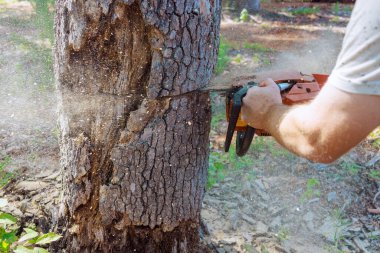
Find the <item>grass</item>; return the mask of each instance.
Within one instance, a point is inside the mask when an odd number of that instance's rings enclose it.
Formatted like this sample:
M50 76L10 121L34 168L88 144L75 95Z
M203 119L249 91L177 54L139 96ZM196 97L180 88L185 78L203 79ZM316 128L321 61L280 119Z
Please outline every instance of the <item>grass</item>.
M0 0L0 5L11 4L11 3L15 3L18 1L16 0Z
M268 148L273 157L278 157L283 158L289 160L291 160L295 158L295 156L290 152L286 149L278 144L272 139L271 138L268 142Z
M256 63L259 63L261 59L259 55L255 54L252 58L252 61Z
M376 180L380 180L380 170L372 170L369 172L369 176L373 179Z
M298 15L310 15L315 14L320 12L320 8L318 7L301 7L297 8L291 11L291 15L292 14L297 16Z
M335 222L334 244L334 248L338 250L339 250L340 247L344 245L343 242L344 236L344 232L346 228L350 225L350 222L346 219L345 218L341 210L339 209L335 209L332 215Z
M278 232L277 235L277 236L280 241L280 242L284 242L289 239L289 232L287 228L283 227L281 227Z
M229 171L234 171L239 170L250 167L253 163L253 159L249 156L238 157L236 154L236 148L234 144L232 144L228 153L218 151L214 151L210 152L208 173L207 188L208 189L212 188L212 186L224 180L225 176L227 175ZM256 179L257 175L255 171L251 171L248 173L247 180Z
M263 59L263 65L268 66L272 63L271 62L270 59L266 58L267 59Z
M228 65L231 61L230 57L228 56L228 52L230 48L230 47L227 43L223 38L221 38L219 48L217 64L216 65L215 70L214 70L217 75L221 74L226 69Z
M223 111L219 111L215 113L214 112L211 120L211 128L213 129L217 128L217 127L219 124L221 122L227 119L226 118L224 111L223 113Z
M251 244L245 243L247 244L242 245L244 252L250 253L257 252L257 251Z
M306 189L301 198L301 200L302 202L312 198L312 197L316 197L320 196L320 181L317 179L315 178L311 178L307 180Z
M26 54L21 65L19 71L25 71L25 66L27 65L32 66L27 69L32 70L28 73L32 79L35 84L36 82L41 90L45 90L53 87L54 79L53 68L53 64L52 49L48 46L31 41L19 34L11 33L9 39L16 45ZM37 71L33 71L33 67L40 66Z
M372 146L376 148L380 148L380 127L377 128L369 134L368 138L371 143Z
M226 169L227 159L225 155L219 152L215 151L214 151L210 153L209 162L208 174L207 183L207 189L209 189L215 184L221 181L225 178L226 173Z
M339 13L341 8L340 9L340 5L339 2L337 2L331 6L331 9L334 14L338 14Z
M261 253L270 253L266 246L265 245L261 245L261 249L260 247Z
M247 42L243 44L243 48L252 50L256 52L260 52L262 53L267 52L271 52L272 50L273 49L268 48L263 45L259 43L249 43Z
M242 62L243 58L244 57L240 54L236 55L233 59L233 62L240 64Z
M54 5L55 1L53 0L30 0L35 8L36 14L34 22L36 26L40 32L40 37L49 39L50 43L54 41Z
M350 176L354 176L358 174L361 169L363 169L363 167L353 162L349 161L343 161L340 165L345 173L346 174Z
M16 76L20 78L19 83L31 83L38 86L38 91L54 89L53 59L52 52L52 47L54 39L54 32L53 28L54 24L54 0L30 0L35 10L35 14L30 18L11 20L13 25L25 27L25 29L37 29L39 33L37 38L33 39L26 37L21 33L10 33L9 38L10 42L17 46L19 50L24 53L20 58L18 66L15 67L20 73Z
M12 159L8 156L1 161L0 162L0 189L7 185L10 181L11 180L15 177L15 173L10 172L5 170L5 169L10 162L11 160Z
M248 22L249 20L249 11L248 13L247 9L243 9L240 14L240 21L244 22Z

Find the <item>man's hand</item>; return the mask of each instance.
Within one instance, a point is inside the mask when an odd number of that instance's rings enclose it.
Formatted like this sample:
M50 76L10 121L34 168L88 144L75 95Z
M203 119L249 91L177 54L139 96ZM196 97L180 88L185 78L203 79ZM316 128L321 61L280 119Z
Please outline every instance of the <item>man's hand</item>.
M282 100L279 88L275 82L271 79L267 79L260 83L258 87L253 87L249 89L246 95L243 99L243 105L241 110L242 114L242 119L246 122L253 127L260 129L266 129L267 123L267 117L268 113L274 105L282 104Z

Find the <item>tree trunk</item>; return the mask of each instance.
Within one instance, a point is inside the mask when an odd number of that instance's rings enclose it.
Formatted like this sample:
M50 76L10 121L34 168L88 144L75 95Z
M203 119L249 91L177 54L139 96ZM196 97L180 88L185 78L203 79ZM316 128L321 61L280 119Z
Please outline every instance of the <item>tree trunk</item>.
M210 114L209 94L198 91L209 82L216 61L219 41L220 4L218 0L106 0L87 1L81 0L57 0L55 66L58 83L61 160L64 186L63 199L59 217L64 228L64 238L60 246L71 252L201 252L198 233L201 205L207 173Z

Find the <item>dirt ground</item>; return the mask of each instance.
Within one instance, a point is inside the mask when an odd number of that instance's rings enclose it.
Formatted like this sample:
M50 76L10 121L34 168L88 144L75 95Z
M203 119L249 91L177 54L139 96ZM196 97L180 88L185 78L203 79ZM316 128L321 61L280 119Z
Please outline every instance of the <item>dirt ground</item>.
M216 252L313 252L380 252L380 215L371 214L366 210L380 205L375 195L380 187L380 181L371 175L379 169L380 151L368 139L337 161L330 165L316 164L297 157L282 149L271 137L255 138L247 156L238 159L232 152L226 154L222 153L226 123L223 117L223 99L217 94L212 94L214 116L211 135L210 171L216 163L223 163L223 169L218 170L206 193L202 210L203 242ZM59 202L60 179L56 119L56 97L53 85L47 87L40 75L45 66L35 57L33 49L25 41L32 41L42 47L51 48L49 43L40 39L38 30L32 21L33 11L28 2L17 2L10 5L0 1L0 164L5 165L5 171L0 170L0 183L5 183L7 177L11 181L0 190L0 197L6 197L10 203L6 210L20 218L23 223L35 223L38 228L45 231L55 222L47 219L56 209ZM343 38L344 28L348 21L347 7L341 6L342 12L332 13L333 5L323 4L317 14L302 16L293 16L290 12L301 5L279 4L273 6L263 4L264 10L254 15L246 22L239 22L237 14L223 12L222 33L222 42L228 45L227 56L230 60L223 72L214 78L213 83L224 82L232 78L261 71L295 69L308 73L315 72L329 73L333 67Z

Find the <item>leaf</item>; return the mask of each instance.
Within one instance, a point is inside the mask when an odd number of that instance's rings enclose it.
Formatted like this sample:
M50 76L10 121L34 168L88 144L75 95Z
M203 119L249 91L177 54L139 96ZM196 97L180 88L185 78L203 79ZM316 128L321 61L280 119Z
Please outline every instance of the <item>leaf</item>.
M28 228L24 228L24 231L27 233L23 235L19 240L19 242L23 242L34 238L38 236L39 234L39 233L33 230Z
M34 252L33 249L29 248L31 247L18 246L14 249L14 253L32 253Z
M10 244L5 240L0 242L2 243L0 244L2 251L0 252L7 252L9 248Z
M36 247L33 249L33 253L49 253L48 250L38 247Z
M36 241L36 244L42 245L47 244L51 242L55 241L61 238L62 236L57 234L53 232L49 232L49 233L41 235Z
M4 207L8 205L8 203L7 199L3 198L0 198L0 208Z
M1 213L0 216L0 224L15 224L17 222L17 218L16 218L13 216L9 214L5 213Z
M2 239L7 241L9 244L13 244L12 243L17 241L18 237L16 235L16 231L12 231L14 232L5 233L2 235Z

